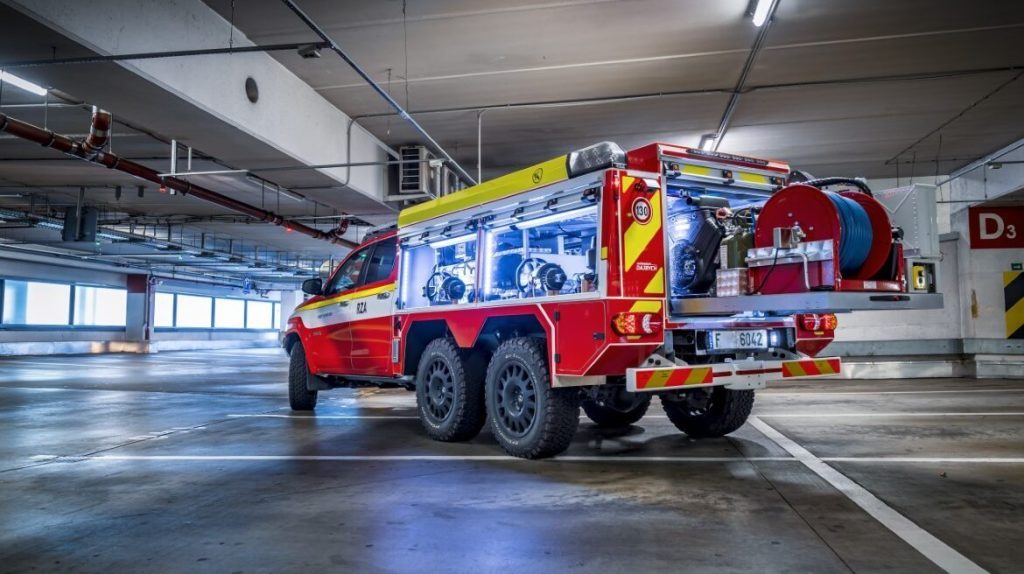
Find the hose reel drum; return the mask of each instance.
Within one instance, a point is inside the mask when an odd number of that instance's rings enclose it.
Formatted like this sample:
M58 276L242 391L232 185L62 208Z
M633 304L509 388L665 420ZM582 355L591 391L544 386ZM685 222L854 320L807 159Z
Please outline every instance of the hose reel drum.
M901 246L885 208L871 196L870 191L862 182L857 182L860 191L830 192L811 184L816 183L823 186L854 181L828 181L820 180L790 185L774 194L766 203L759 214L754 234L754 247L749 258L753 288L762 293L787 293L815 289L865 291L901 291L903 279ZM795 247L775 245L778 230L798 230L802 240Z

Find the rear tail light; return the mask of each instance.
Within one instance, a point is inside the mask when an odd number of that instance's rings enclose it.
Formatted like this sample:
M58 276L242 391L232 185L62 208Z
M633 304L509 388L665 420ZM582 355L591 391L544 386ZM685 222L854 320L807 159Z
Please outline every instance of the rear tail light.
M797 316L797 319L804 330L809 331L834 331L838 326L838 320L835 314L806 314Z
M650 335L659 332L662 326L660 320L656 315L649 313L640 313L626 312L613 315L612 324L613 329L617 334L625 336L630 335Z

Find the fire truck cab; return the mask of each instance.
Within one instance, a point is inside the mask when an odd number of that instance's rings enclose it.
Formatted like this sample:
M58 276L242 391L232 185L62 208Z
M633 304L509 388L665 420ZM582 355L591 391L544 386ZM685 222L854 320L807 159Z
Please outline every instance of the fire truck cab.
M840 359L816 356L833 338L837 313L857 309L903 309L941 306L934 255L925 248L906 255L901 231L860 179L811 180L783 163L655 143L626 153L613 143L604 142L401 211L397 226L371 235L345 258L326 281L308 279L302 289L311 296L290 316L282 341L290 356L289 390L292 409L312 410L322 389L370 385L415 390L418 416L433 439L457 442L475 437L485 424L508 454L532 459L554 455L566 450L578 425L580 407L600 427L637 423L657 394L671 422L692 437L719 437L739 429L751 412L755 390L774 380L839 374Z

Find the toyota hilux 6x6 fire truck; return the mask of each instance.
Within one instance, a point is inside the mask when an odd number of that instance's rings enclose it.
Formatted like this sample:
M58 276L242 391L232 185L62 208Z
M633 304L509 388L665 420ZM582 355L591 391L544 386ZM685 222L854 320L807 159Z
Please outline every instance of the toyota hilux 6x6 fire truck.
M862 179L814 179L779 162L656 143L627 152L607 141L401 211L397 226L371 235L345 258L326 281L310 278L302 287L310 296L291 315L281 341L290 355L289 392L292 409L313 410L320 390L369 385L414 389L419 419L430 438L460 442L476 436L485 424L508 454L531 459L555 455L567 449L579 423L579 408L599 427L637 423L656 394L672 423L691 437L719 437L739 429L751 412L755 391L771 381L840 374L840 358L817 356L833 338L837 313L858 310L940 308L934 188L914 186L874 194Z

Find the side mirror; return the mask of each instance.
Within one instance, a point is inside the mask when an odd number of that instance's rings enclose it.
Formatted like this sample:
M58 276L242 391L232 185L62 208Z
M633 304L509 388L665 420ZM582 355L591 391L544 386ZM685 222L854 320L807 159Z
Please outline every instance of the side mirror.
M323 283L322 279L318 278L312 278L304 281L301 288L304 293L311 295L319 295L322 293Z

